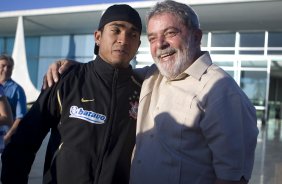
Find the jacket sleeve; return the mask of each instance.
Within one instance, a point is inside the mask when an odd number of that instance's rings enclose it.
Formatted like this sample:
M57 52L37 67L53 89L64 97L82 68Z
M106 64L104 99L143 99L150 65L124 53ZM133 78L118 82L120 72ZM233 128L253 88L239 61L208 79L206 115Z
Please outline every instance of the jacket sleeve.
M36 154L41 145L43 140L51 128L57 125L59 121L60 117L60 110L58 106L56 94L57 87L58 85L53 86L53 87L41 92L41 94L27 114L24 116L19 125L16 132L12 137L10 142L7 145L2 154L2 165L1 180L3 184L14 184L16 183L21 184L28 183L28 176L33 162Z

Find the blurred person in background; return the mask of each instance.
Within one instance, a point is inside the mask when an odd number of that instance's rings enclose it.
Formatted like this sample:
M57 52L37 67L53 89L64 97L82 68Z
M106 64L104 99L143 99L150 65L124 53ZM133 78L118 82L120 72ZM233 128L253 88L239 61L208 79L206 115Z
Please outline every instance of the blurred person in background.
M0 83L3 87L3 90L6 97L10 105L12 112L13 117L13 121L12 125L9 129L4 137L4 141L7 143L10 139L11 136L15 131L20 121L26 113L27 111L26 95L22 87L17 83L13 80L11 78L13 70L14 65L14 61L12 57L8 55L4 54L0 55Z

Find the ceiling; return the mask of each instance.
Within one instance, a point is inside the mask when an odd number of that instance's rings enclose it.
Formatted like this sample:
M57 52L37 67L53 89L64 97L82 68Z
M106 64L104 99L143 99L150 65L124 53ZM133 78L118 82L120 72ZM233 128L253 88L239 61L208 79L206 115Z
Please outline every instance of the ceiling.
M194 7L198 13L199 17L202 27L203 31L213 31L230 30L234 31L245 30L282 30L282 1L273 1L268 0L259 2L232 3L204 5L195 5Z
M230 31L245 30L282 30L282 1L264 0L264 1L232 3L201 4L192 5L192 6L198 14L201 22L201 27L203 31L225 31L232 30ZM25 35L39 35L83 33L92 33L98 24L101 13L102 15L102 10L85 11L81 11L71 12L69 11L57 13L33 15L24 14L24 19ZM5 36L14 35L15 33L17 22L17 16L2 16L0 11L0 36ZM144 22L144 18L149 7L138 8L136 7Z

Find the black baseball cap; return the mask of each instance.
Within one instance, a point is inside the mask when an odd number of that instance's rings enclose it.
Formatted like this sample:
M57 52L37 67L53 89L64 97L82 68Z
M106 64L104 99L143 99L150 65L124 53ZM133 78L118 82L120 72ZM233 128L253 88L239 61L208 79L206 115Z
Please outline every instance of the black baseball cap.
M99 27L98 25L98 30L100 30L107 24L114 21L124 21L128 22L132 24L136 27L140 34L141 34L142 28L142 22L138 12L133 8L130 6L126 4L115 4L117 5L113 5L106 9L100 20ZM94 52L97 56L99 51L99 46L96 44L95 43Z

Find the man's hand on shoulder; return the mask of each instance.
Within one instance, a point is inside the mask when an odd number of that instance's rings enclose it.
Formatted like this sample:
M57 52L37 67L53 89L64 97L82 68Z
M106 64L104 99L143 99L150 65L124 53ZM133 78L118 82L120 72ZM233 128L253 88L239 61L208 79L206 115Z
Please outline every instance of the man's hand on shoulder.
M65 59L61 59L51 64L48 68L48 70L46 74L44 75L42 89L47 89L45 88L50 87L55 83L59 81L59 76L62 74L73 65L78 63L78 61L71 60Z

